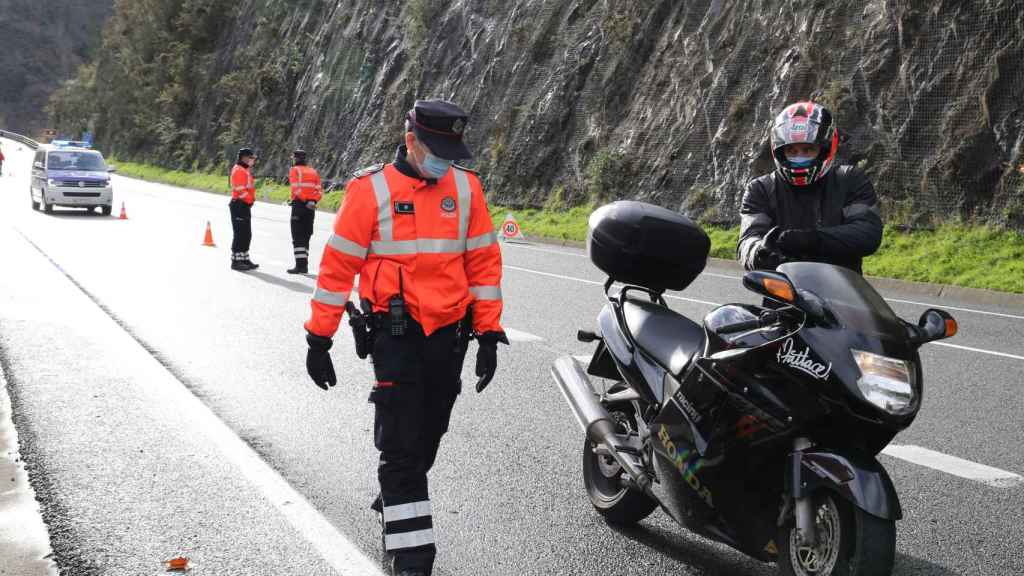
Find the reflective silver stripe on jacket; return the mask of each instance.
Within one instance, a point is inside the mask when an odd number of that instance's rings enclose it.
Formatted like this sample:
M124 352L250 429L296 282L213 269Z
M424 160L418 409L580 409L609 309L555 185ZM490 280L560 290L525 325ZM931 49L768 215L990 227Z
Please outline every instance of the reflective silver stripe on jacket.
M388 551L417 547L435 543L432 529L419 530L395 534L385 534L385 549Z
M368 252L368 248L361 245L336 234L332 234L328 241L328 246L342 253L354 256L360 259L365 259Z
M468 291L475 296L479 300L502 300L502 294L500 286L471 286Z
M384 523L394 522L422 517L428 517L432 515L432 509L430 500L416 502L384 507L383 511Z
M471 193L471 189L467 173L460 169L454 167L454 174L456 185L458 198L459 220L458 238L464 241L467 239L472 199Z
M348 300L348 295L344 293L330 291L318 286L313 296L313 300L327 305L338 306L344 306Z
M470 251L486 247L497 243L497 237L495 232L492 231L479 236L471 237L467 240L466 250Z
M385 177L383 171L378 171L371 176L371 181L377 202L378 208L378 224L381 241L386 242L390 242L393 238L393 224L391 200L391 194Z
M370 242L369 253L387 256L397 255L436 254L464 254L467 250L467 237L471 213L472 193L467 172L453 167L458 198L459 220L458 239L446 239L422 238L414 240L393 240L393 229L392 199L389 187L383 171L378 171L371 176L371 182L377 202L380 240ZM476 237L475 242L485 242L484 237Z

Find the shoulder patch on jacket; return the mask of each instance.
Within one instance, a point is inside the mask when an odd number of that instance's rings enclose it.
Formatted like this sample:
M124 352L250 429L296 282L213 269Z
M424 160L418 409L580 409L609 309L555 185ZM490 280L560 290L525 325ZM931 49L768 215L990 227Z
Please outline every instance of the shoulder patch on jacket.
M454 164L455 167L467 172L479 175L479 174L480 173L475 170L458 164Z
M361 178L373 174L382 170L386 165L382 163L378 163L365 168L359 170L353 173L353 178Z

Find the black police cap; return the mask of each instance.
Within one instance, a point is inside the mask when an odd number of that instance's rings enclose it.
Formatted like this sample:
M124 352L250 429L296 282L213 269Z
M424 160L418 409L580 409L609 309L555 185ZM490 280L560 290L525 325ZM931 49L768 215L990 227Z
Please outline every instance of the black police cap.
M449 160L458 160L472 158L472 154L463 141L463 135L469 116L457 105L448 101L438 99L416 100L413 110L408 113L408 119L412 125L414 134L438 157Z
M251 157L256 158L257 156L252 148L245 147L238 150L237 156L239 160L240 160L246 157Z

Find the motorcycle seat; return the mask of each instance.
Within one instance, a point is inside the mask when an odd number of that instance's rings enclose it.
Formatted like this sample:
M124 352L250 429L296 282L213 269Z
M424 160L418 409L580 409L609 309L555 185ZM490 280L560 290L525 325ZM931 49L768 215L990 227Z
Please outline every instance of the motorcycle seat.
M640 349L673 375L680 376L696 353L703 349L705 338L704 330L700 325L677 313L670 309L655 303L638 300L626 300L622 305L623 315L627 329Z

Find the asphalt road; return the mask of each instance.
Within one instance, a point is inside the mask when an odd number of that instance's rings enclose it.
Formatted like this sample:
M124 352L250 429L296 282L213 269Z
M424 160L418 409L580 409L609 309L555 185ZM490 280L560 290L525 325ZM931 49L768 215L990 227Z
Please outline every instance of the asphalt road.
M316 277L284 274L291 261L287 207L260 203L254 208L253 258L262 268L246 275L229 270L230 227L225 197L115 177L115 217L60 211L51 216L31 211L27 189L29 155L4 142L9 161L0 183L0 355L25 460L48 526L56 560L66 574L156 574L162 561L182 554L194 560L193 574L329 574L379 559L377 521L367 507L376 491L371 407L366 400L373 373L355 356L346 330L338 336L333 352L341 383L326 394L307 382L302 324ZM549 376L548 366L559 354L589 354L589 347L575 341L576 329L591 326L603 300L600 274L579 251L557 247L504 245L506 326L518 332L516 342L499 352L499 375L483 395L466 386L430 481L440 550L436 574L768 575L774 568L686 532L658 512L629 532L610 529L590 508L580 474L581 433ZM960 336L924 349L926 403L919 419L895 441L1020 475L1024 473L1024 389L1024 311L945 300L961 324ZM897 575L1024 575L1024 484L1016 480L988 483L957 476L957 464L934 467L882 455L902 497L905 519L899 523ZM717 303L755 301L731 270L710 268L693 286L669 302L677 310L698 320ZM886 292L898 313L914 320L928 305L913 295ZM315 270L333 218L321 212L317 221L311 269ZM217 248L201 247L206 221L211 221ZM122 200L130 219L115 218Z

